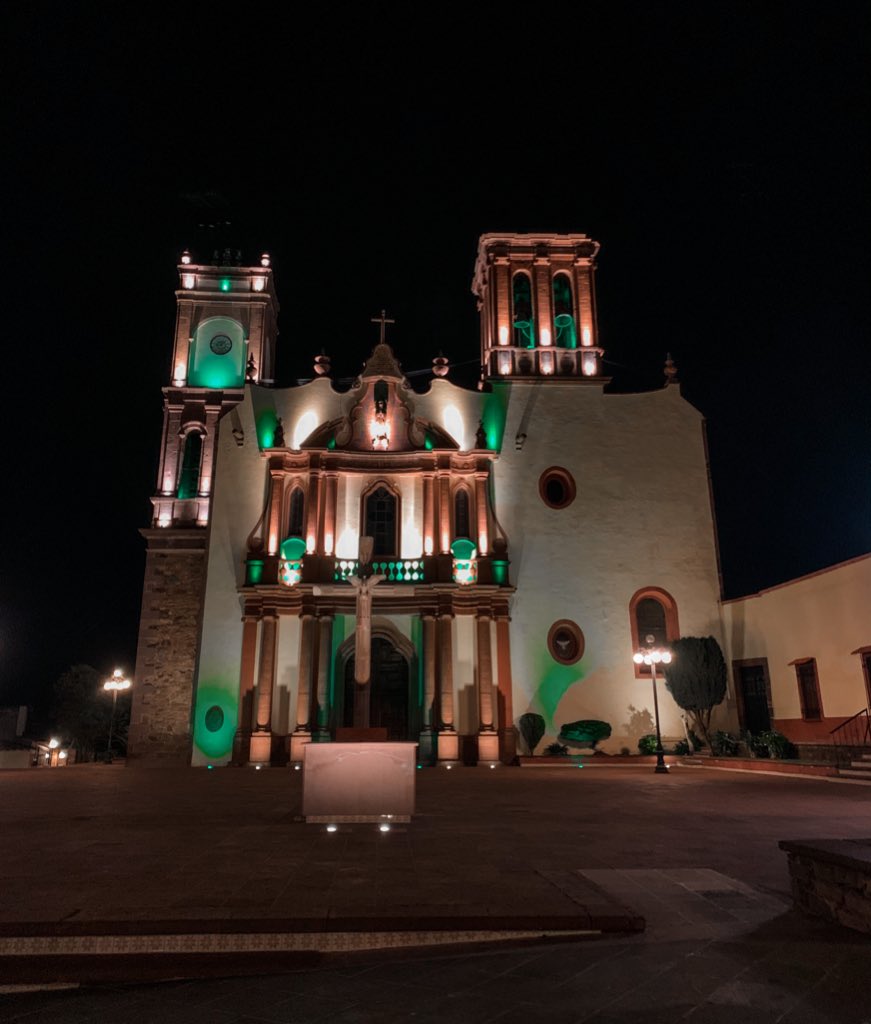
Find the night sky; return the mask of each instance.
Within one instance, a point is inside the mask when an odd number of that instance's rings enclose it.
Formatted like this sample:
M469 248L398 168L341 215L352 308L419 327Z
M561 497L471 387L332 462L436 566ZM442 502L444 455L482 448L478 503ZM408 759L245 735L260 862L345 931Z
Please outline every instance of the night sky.
M453 380L476 378L478 322L470 284L478 236L485 231L587 232L602 243L597 283L600 333L615 391L658 387L666 351L674 354L686 396L707 418L726 596L738 596L871 550L871 425L869 421L869 34L865 4L606 4L540 8L508 20L506 4L452 18L446 11L383 6L327 7L277 20L264 5L220 14L218 6L194 6L199 22L186 22L178 4L89 18L76 12L20 11L7 24L4 221L7 232L4 315L13 321L6 338L5 491L0 619L0 704L31 702L39 714L52 681L71 663L133 670L144 557L139 529L148 523L173 337L177 257L187 245L206 263L217 245L232 244L252 263L263 249L272 253L280 303L279 375L284 384L310 375L312 357L324 348L338 377L356 374L378 335L368 319L383 307L398 320L389 337L406 371L427 368L440 349L458 365Z

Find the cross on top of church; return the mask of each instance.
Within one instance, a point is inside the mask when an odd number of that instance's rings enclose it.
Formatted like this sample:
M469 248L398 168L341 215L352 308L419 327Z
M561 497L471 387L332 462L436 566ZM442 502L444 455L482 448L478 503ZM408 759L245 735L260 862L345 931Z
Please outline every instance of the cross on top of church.
M386 340L386 324L395 324L395 320L386 316L386 311L382 309L380 316L371 318L371 322L380 324L380 336L379 343L384 344Z

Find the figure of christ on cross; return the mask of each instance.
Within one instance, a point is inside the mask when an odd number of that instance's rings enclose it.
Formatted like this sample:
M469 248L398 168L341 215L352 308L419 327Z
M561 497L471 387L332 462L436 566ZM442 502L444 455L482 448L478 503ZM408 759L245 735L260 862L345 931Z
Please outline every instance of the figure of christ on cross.
M360 541L357 574L349 577L349 581L356 590L355 665L355 681L357 685L354 704L354 726L358 728L368 728L370 695L369 686L371 670L371 640L372 590L387 577L383 575L373 575L367 571L370 567L374 542L373 537L362 537Z
M386 340L386 324L395 324L395 319L389 318L386 316L386 312L383 308L379 317L370 318L370 322L380 324L380 331L379 344L385 344Z

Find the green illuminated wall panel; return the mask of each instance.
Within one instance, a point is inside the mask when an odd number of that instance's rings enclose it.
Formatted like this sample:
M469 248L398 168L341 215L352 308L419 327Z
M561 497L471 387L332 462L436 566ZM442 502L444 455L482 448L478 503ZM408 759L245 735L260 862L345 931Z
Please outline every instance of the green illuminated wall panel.
M241 387L245 380L246 350L244 329L239 322L227 317L214 317L202 322L195 331L190 353L188 379L190 385L217 389Z
M205 682L198 687L194 720L194 744L198 751L210 759L222 760L231 757L238 716L238 700L231 685L220 685L216 682Z

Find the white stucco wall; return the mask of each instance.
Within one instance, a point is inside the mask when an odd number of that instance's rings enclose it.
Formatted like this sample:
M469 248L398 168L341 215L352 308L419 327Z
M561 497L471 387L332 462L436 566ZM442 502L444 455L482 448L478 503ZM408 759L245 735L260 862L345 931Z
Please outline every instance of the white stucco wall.
M635 679L628 603L637 590L651 585L665 589L676 601L681 635L720 635L716 556L700 413L681 398L676 386L638 395L605 395L600 388L550 382L543 384L514 383L511 387L503 449L495 468L497 513L508 536L511 580L517 589L512 608L511 638L515 720L528 709L543 714L548 727L544 743L555 737L561 724L583 718L607 720L614 731L604 750L636 749L637 737L652 728L652 693L649 679ZM575 666L561 666L547 653L546 639L552 623L561 618L571 619L581 627L587 644L583 658ZM571 472L578 490L573 504L561 510L549 509L539 496L539 477L553 465ZM678 708L662 687L660 706L664 736L682 735ZM516 450L515 436L527 434L521 450Z
M871 558L869 554L744 598L723 602L725 652L731 672L734 660L767 659L774 715L777 720L801 720L801 708L794 660L816 658L824 718L850 717L868 703L860 657L852 651L871 645Z

